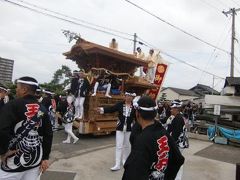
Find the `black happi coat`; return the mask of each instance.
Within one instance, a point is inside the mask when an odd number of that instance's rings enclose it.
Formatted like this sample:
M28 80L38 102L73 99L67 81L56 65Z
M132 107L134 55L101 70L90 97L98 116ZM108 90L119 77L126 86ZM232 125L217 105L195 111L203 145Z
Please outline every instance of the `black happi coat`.
M179 169L184 162L184 158L181 154L173 139L169 135L159 122L155 122L154 124L150 125L143 129L141 133L137 136L133 143L131 152L124 166L125 170L123 175L122 180L174 180L176 176Z
M104 113L109 113L118 112L118 121L117 125L116 130L123 131L125 120L126 120L127 129L125 130L130 131L131 131L131 126L133 122L134 119L135 121L135 110L131 104L131 106L130 110L128 114L127 116L125 112L126 105L125 107L125 102L120 102L118 103L113 106L109 107L105 107L104 109Z
M79 97L78 96L82 97L86 97L86 96L88 93L90 86L90 85L89 81L85 78L79 78L77 87L74 93L75 97Z
M5 104L4 101L4 98L0 99L0 111L1 109Z
M50 110L50 106L52 106L52 99L51 95L48 95L44 97L43 98L41 102L41 103L47 110L48 112Z
M185 124L183 117L180 113L176 115L170 124L167 125L167 130L169 133L173 138L177 144L179 146L180 146L179 143L181 143L181 136L182 136L184 132L183 132Z
M42 160L48 160L51 149L53 133L52 132L52 127L45 108L41 105L40 105L35 97L31 95L27 95L27 96L13 100L8 103L4 106L0 112L0 155L5 154L9 150L18 150L16 154L13 155L8 158L5 166L2 162L1 167L4 171L11 172L20 172L39 166Z
M70 92L71 94L76 95L78 87L78 83L79 77L74 77L71 81Z

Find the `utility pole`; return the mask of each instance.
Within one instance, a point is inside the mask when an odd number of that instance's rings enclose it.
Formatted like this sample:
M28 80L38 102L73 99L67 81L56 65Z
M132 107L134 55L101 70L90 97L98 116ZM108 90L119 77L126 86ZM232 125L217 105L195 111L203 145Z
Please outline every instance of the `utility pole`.
M214 83L215 79L215 76L213 74L213 78L212 91L212 96L214 94L214 90L215 82Z
M231 14L232 18L232 31L231 46L231 62L230 73L230 77L234 77L234 44L236 39L235 36L235 16L237 11L240 11L240 8L237 9L233 8L228 11L227 12L225 11L221 12L227 16L229 14Z
M134 43L133 50L133 54L135 54L136 50L137 36L136 32L135 34L134 32L134 41L133 39Z

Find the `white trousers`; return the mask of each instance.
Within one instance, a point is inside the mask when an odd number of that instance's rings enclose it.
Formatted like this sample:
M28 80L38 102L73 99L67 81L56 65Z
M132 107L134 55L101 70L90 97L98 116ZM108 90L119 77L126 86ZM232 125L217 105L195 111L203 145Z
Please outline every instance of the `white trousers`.
M147 73L147 78L149 81L149 82L153 83L155 78L155 74L156 68L154 67L150 67L152 68L148 68Z
M175 179L176 180L181 180L182 179L183 171L183 165L182 165L179 170ZM184 150L179 148L179 149L182 154L183 151Z
M130 150L131 146L129 140L131 132L117 131L116 132L116 160L115 158L116 162L115 161L116 165L120 167L122 161L122 164L124 164L126 160L130 153Z
M6 172L1 169L0 170L0 180L36 180L38 177L40 173L40 168L39 166L32 169L28 170L27 170L23 172Z
M145 77L146 74L145 74L143 70L143 66L141 66L140 69L140 77Z
M111 88L111 83L109 83L102 86L102 88L106 89L106 91L105 96L109 96ZM95 96L99 85L99 82L96 82L94 86L94 90L93 94L95 94Z
M72 127L73 123L69 123L65 124L65 131L68 135L66 141L70 142L71 140L71 136L74 140L78 139L75 135L72 130Z
M84 106L82 105L84 105L85 97L77 97L75 100L74 104L75 108L75 117L82 119L83 117L84 110Z

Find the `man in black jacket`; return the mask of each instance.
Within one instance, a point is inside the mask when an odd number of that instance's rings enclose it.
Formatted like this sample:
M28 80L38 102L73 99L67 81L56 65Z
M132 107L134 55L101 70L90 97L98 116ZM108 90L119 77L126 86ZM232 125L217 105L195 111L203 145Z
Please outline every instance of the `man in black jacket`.
M90 84L88 80L85 76L85 72L84 69L81 69L79 72L79 76L78 83L75 90L74 94L75 96L75 100L74 104L75 108L75 118L78 119L82 119L84 114L84 104L85 98L89 92Z
M101 114L105 113L109 113L118 112L118 119L116 131L116 153L115 166L112 167L111 170L114 171L120 170L121 164L122 161L123 166L130 152L130 144L129 140L131 131L132 124L135 119L135 110L133 107L132 101L133 99L136 95L135 93L126 92L125 95L125 101L121 102L118 103L113 106L109 107L104 107L98 108L98 110Z
M142 133L138 132L136 137L134 139L131 152L124 166L125 169L122 180L174 180L178 171L180 167L184 162L184 158L181 154L174 141L169 135L159 122L154 121L157 111L157 107L155 102L149 97L146 96L139 99L136 108L136 115L137 121L140 125L142 129Z
M45 108L37 101L35 94L36 89L38 85L37 81L33 78L29 77L21 77L17 82L16 94L18 98L7 103L0 112L0 149L1 161L0 180L16 179L17 180L31 180L36 179L41 171L43 172L50 166L48 161L51 148L53 135L50 121Z
M167 130L171 136L172 136L178 147L181 152L183 151L183 149L188 147L189 146L188 141L186 134L187 128L186 130L185 123L182 113L181 114L182 102L179 100L175 100L171 102L171 114L173 118L169 118L167 121ZM181 180L182 178L183 171L183 167L181 167L176 177L176 180Z

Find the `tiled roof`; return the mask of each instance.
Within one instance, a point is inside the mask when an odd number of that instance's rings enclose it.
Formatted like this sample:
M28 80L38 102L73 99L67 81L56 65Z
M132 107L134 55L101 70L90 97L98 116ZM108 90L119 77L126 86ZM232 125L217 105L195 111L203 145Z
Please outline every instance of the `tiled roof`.
M198 97L199 95L194 92L194 91L183 89L171 87L167 87L169 88L166 88L163 90L170 89L177 93L181 95L194 96Z

